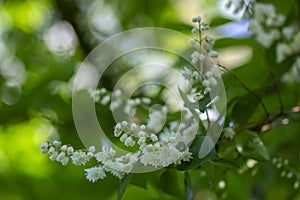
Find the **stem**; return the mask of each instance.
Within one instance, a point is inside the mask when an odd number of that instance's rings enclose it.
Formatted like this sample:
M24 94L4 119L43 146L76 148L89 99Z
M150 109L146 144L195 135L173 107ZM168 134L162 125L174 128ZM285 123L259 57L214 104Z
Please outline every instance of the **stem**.
M269 70L272 80L273 80L276 93L277 97L280 107L280 113L282 113L284 109L283 103L279 90L278 81L277 83L275 75L271 67L270 66L269 64L268 66Z
M184 174L184 182L186 189L186 193L187 191L186 196L186 200L191 200L193 199L193 195L192 186L191 179L189 174L190 173L186 171Z
M221 67L232 74L232 75L240 84L247 92L251 94L258 100L262 107L265 113L267 119L268 119L270 115L269 114L265 105L260 97L246 86L233 72L224 66L223 66L219 64L220 68Z
M208 123L207 130L210 125L210 120L207 108L206 110L205 110L208 122Z
M199 40L200 48L202 45L202 38L201 25L199 21L198 23L198 28Z

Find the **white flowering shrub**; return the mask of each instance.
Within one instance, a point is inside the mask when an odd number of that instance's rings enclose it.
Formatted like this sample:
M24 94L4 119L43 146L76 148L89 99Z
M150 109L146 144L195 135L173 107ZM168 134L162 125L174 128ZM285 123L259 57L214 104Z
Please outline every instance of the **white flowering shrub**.
M43 143L40 147L43 154L48 154L50 160L55 161L64 166L70 164L77 166L83 166L86 179L93 183L109 177L108 173L121 179L118 197L120 199L133 176L140 176L144 173L159 170L165 170L160 177L162 188L165 192L179 198L193 199L201 199L197 192L205 181L207 188L213 191L212 199L245 199L245 195L256 192L256 186L240 195L236 195L231 191L238 189L231 185L230 179L237 179L241 176L246 176L246 184L255 183L251 178L259 176L268 170L279 170L280 176L291 182L290 199L299 188L300 175L299 170L290 164L289 157L273 149L264 132L275 130L279 126L299 122L300 42L299 19L292 20L273 5L268 3L262 3L251 0L228 0L225 6L236 14L241 14L242 18L247 21L248 30L251 34L250 38L245 39L235 39L222 38L216 41L210 32L210 26L200 16L192 19L195 26L191 31L195 38L189 41L192 51L189 55L189 61L192 65L180 66L181 76L189 86L188 89L176 88L184 108L179 111L174 108L166 101L157 101L162 96L151 96L143 94L128 98L126 93L119 89L111 90L104 88L90 88L86 90L89 98L96 104L105 108L119 117L120 110L128 116L128 120L117 120L111 129L113 141L118 145L114 146L104 140L100 149L96 144L83 149L77 149L71 144L64 144L58 140ZM217 51L228 41L239 44L247 43L253 50L253 58L252 63L236 69L223 65L221 57L223 53ZM228 98L215 94L215 90L220 93L219 82L223 77ZM227 101L227 113L225 108L220 109L216 104ZM177 178L181 176L182 181L179 187ZM267 195L253 196L264 199ZM258 65L256 69L249 69L252 65ZM274 99L278 102L278 106L274 106ZM222 133L220 138L218 134L219 128ZM209 170L216 170L216 174ZM238 181L242 185L244 180Z

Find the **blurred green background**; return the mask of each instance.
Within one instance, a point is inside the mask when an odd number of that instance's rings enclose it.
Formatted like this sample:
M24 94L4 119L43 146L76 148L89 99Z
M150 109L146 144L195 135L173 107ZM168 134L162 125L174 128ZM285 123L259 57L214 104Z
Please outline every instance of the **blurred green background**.
M115 33L134 28L150 26L170 28L189 35L192 26L191 18L200 15L212 25L214 36L222 39L215 44L220 53L220 62L235 69L237 74L253 89L257 89L270 80L261 64L267 55L253 40L248 38L248 34L243 30L230 37L226 31L216 28L235 18L225 13L220 7L221 1L215 0L118 0L114 1L104 0L0 0L0 165L0 200L65 199L115 199L119 182L117 178L110 176L106 179L93 184L85 179L83 168L70 165L63 167L58 163L49 161L48 157L40 154L39 145L46 140L57 138L78 148L83 148L77 134L72 117L71 96L72 78L78 67L85 57L97 44ZM263 163L254 176L250 171L240 176L232 170L224 175L222 167L206 165L202 167L209 172L211 179L204 179L202 169L196 170L190 175L194 178L196 195L195 199L216 199L222 196L223 191L214 183L225 179L230 199L300 199L297 191L293 190L293 181L280 178L280 172L269 163ZM272 156L288 156L295 169L300 169L299 158L300 154L299 137L300 125L298 120L290 126L278 128L268 132L262 138ZM178 199L165 193L160 188L167 188L159 181L163 170L147 174L136 176L124 195L124 199ZM291 86L283 85L282 89L286 98L285 107L290 108L299 105L299 83ZM245 95L237 84L225 77L225 84L228 88L228 98ZM296 0L277 4L283 14L291 13ZM273 96L266 96L270 110L279 109ZM113 77L108 76L102 84L110 89ZM183 187L182 173L177 177L180 182L179 187ZM264 77L254 80L250 77ZM259 47L261 51L252 52ZM148 179L148 184L141 181ZM278 70L279 76L284 72ZM287 136L282 139L279 135Z

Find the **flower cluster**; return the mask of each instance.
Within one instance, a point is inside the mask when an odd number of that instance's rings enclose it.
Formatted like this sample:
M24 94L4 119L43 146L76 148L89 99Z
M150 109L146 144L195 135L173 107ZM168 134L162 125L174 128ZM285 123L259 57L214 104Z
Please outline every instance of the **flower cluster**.
M227 9L231 9L232 7L234 14L243 13L243 18L246 19L247 19L253 15L253 5L255 1L256 0L248 0L247 2L244 0L228 0L225 5L225 6Z
M281 38L280 29L283 25L285 21L286 20L284 15L278 14L277 15L276 10L274 6L270 4L259 3L255 3L257 4L254 4L254 15L252 19L251 19L249 23L248 30L253 33L256 39L259 43L265 47L270 47L274 42L275 41Z
M108 104L111 98L110 94L108 92L105 88L100 88L102 89L91 90L93 89L88 90L88 91L90 95L92 99L93 97L94 102L99 103L104 106Z
M289 165L289 160L287 159L281 158L283 157L279 157L277 158L273 158L272 160L272 164L276 166L277 169L281 170L280 175L282 177L288 179L292 179L292 178L296 179L294 181L293 187L294 189L298 189L299 188L300 178L300 174L293 168Z
M101 151L96 151L96 147L92 146L86 149L76 150L70 145L62 145L60 141L46 142L41 145L41 152L49 155L50 160L59 162L63 165L67 165L70 161L76 166L80 165L85 166L89 161L93 160L98 163L90 168L85 169L86 177L90 182L95 182L106 177L106 173L110 173L119 178L123 178L126 174L131 173L135 166L150 166L156 168L167 167L171 165L178 165L184 162L189 162L193 158L189 148L195 138L199 133L198 129L199 123L198 119L190 112L189 108L182 111L182 117L179 119L176 118L171 120L168 117L170 111L166 105L155 105L151 106L152 99L144 97L133 98L128 100L118 89L111 93L104 88L101 89L91 90L87 92L96 103L109 106L111 112L119 109L123 110L125 114L135 114L138 106L143 108L149 110L147 119L137 119L117 122L114 128L113 134L117 138L128 148L137 149L137 152L117 153L116 148L109 146L103 146ZM213 50L214 40L209 36L201 37L197 44L196 50L191 56L193 65L199 67L195 70L191 70L185 66L182 73L191 86L190 94L195 95L194 101L199 101L210 92L211 88L217 85L217 78L221 77L218 67L209 62L207 56L216 57L217 53ZM202 21L201 17L193 18L193 22L197 22L199 26L197 30L201 35L201 32L209 29L208 24ZM215 98L206 106L208 107L219 99ZM201 44L204 40L205 45L203 50ZM208 67L207 62L211 70L203 69Z
M276 48L276 60L279 64L284 61L288 58L294 56L299 55L300 51L300 34L299 29L294 24L285 26L286 20L285 16L277 13L275 8L272 4L262 3L258 3L254 0L250 0L247 5L246 1L240 0L236 1L234 6L232 4L233 0L228 0L227 7L236 7L236 11L245 11L244 15L248 15L247 19L250 19L248 29L253 34L256 39L258 43L267 48L271 47L275 42ZM290 70L283 75L282 80L284 82L291 83L296 82L300 83L300 56L297 56L294 63L291 67Z
M198 24L198 26L197 28L193 28L192 31L193 34L198 34L199 36L199 40L193 40L192 39L191 43L193 47L195 42L196 41L200 44L200 46L204 45L203 46L209 56L213 58L217 58L218 56L218 52L212 49L215 43L214 39L210 36L208 36L208 35L203 38L202 37L202 32L210 29L208 23L204 22L200 16L197 17L192 19L192 22ZM196 52L192 54L192 63L195 64L199 61L199 62L203 62L205 57L202 53ZM203 40L206 43L202 44Z

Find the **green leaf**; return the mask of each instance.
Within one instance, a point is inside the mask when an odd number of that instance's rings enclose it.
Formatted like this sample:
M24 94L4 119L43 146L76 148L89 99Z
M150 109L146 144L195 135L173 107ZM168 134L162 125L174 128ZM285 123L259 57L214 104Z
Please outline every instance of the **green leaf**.
M238 157L238 152L236 150L236 144L234 140L231 140L219 146L218 151L218 156L222 159L232 160Z
M221 38L223 39L218 39L215 43L214 48L219 49L217 48L222 48L230 46L236 46L247 45L252 46L256 44L256 42L251 38L252 39L248 38Z
M130 181L133 175L134 174L129 174L125 176L120 182L119 188L118 189L118 193L117 200L121 200L122 196L123 196Z
M232 109L232 119L236 122L240 123L241 124L248 122L251 117L256 110L256 107L257 109L259 103L257 99L252 95L248 94L240 98L235 104Z
M212 19L210 23L209 22L210 27L220 26L230 22L232 22L232 20L220 17L216 17Z
M240 166L235 162L230 160L222 159L214 159L210 161L212 164L220 165L225 166L232 168L240 168Z
M174 169L168 169L161 175L160 180L160 182L162 190L167 193L173 196L179 197L177 196L182 196L181 192L180 191L180 187L178 181L177 171Z
M197 168L202 164L207 161L212 160L210 159L216 158L216 154L215 149L213 149L203 158L199 158L199 153L203 142L205 138L205 136L196 136L191 145L189 150L192 154L193 159L192 160L188 162L184 162L177 166L177 169L180 171L186 171L191 170Z
M208 92L204 97L204 98L198 101L198 107L201 112L204 112L206 110L207 106L207 104L211 102L210 94Z
M130 184L132 184L139 187L146 189L147 189L148 174L146 173L136 173L135 175L134 173L131 179Z
M266 148L260 138L256 132L248 131L250 130L246 130L241 132L240 132L236 135L235 140L237 147L241 149L240 150L239 152L242 156L255 159L256 160L267 161L269 160L269 156Z

